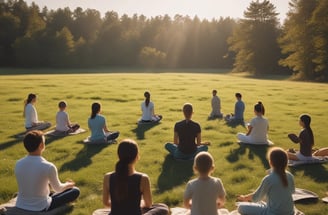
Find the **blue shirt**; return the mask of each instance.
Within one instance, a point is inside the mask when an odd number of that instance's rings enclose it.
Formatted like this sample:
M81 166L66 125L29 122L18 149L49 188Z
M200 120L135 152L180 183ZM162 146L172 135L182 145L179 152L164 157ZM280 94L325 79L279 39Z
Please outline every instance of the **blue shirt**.
M244 117L243 118L245 107L245 105L243 101L239 100L235 103L235 109L234 118L237 119L243 119Z
M286 171L286 174L288 183L287 187L284 186L279 175L273 170L270 174L264 177L260 186L258 187L253 196L253 202L258 202L264 199L267 203L266 212L263 214L270 215L294 215L294 203L292 197L292 195L295 191L293 176L292 174Z
M89 128L91 131L91 135L90 140L93 141L100 140L104 140L104 139L106 136L103 128L104 128L106 124L106 120L104 116L97 114L93 119L89 118L88 120L88 124Z

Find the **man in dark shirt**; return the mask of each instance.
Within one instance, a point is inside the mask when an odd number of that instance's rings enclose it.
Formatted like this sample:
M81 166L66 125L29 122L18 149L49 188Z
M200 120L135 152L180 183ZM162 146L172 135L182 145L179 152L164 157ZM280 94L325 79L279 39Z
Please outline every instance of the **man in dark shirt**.
M198 123L191 120L193 112L193 108L190 103L186 103L183 107L183 112L185 119L176 123L174 129L174 143L167 143L165 146L166 150L168 150L173 157L179 159L193 159L197 153L203 151L207 151L208 149L209 142L201 143L201 129Z

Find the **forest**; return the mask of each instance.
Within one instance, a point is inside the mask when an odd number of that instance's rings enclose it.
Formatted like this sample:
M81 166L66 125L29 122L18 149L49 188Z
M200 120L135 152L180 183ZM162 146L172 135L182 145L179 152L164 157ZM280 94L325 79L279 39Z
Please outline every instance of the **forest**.
M99 67L164 68L227 68L234 72L248 72L253 75L276 74L290 75L300 80L322 81L328 82L328 1L312 0L289 0L290 9L285 20L278 20L275 6L268 0L258 1L252 1L244 11L244 17L240 19L235 19L218 15L218 19L207 20L177 14L173 17L166 15L159 15L155 17L147 17L141 14L135 14L131 16L124 14L120 16L114 11L109 11L103 16L95 9L83 9L78 7L73 10L69 8L62 8L50 11L47 7L41 8L33 2L30 6L24 0L6 0L0 2L0 68L94 68Z

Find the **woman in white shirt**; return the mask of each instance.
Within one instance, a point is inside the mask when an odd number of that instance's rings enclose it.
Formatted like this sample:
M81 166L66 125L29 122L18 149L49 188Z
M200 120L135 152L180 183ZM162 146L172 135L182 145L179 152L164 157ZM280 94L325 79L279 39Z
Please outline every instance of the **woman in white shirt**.
M147 90L144 94L145 99L146 100L141 103L142 116L140 121L138 121L142 123L153 122L157 122L161 120L162 118L162 116L160 115L156 115L154 109L154 104L151 100L150 102L150 94Z
M237 136L240 142L249 144L268 145L272 145L273 143L269 140L267 139L267 135L269 127L268 119L264 117L265 111L265 109L262 103L263 102L258 102L254 107L254 112L256 116L252 119L248 126L248 130L246 134L242 133L238 133Z
M52 125L50 124L52 123L48 122L39 121L37 111L34 105L35 104L37 99L36 94L30 93L25 101L23 116L25 117L25 126L26 130L30 131L31 130L43 130L48 128Z

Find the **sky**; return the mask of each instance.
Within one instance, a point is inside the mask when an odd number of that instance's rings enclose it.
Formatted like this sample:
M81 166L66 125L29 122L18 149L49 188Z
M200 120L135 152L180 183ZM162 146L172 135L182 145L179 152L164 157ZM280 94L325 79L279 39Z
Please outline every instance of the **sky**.
M132 16L133 14L144 15L148 18L167 14L172 17L177 14L185 16L186 15L193 17L196 15L201 19L206 19L210 20L213 18L217 19L221 17L243 18L243 13L249 5L252 0L64 0L24 0L30 5L33 1L42 9L45 5L49 9L55 9L68 7L72 10L80 6L84 10L88 8L97 10L101 12L102 16L108 11L115 11L121 16L125 14ZM288 11L288 0L270 0L270 2L276 6L276 12L280 13L278 17L282 23Z

